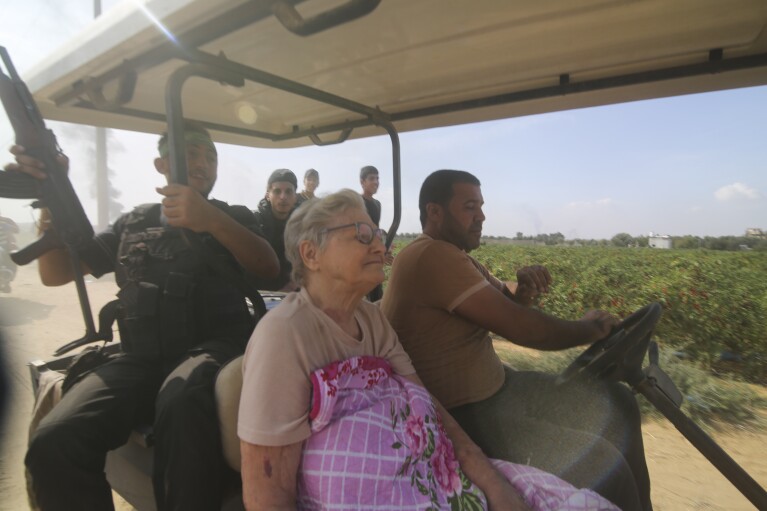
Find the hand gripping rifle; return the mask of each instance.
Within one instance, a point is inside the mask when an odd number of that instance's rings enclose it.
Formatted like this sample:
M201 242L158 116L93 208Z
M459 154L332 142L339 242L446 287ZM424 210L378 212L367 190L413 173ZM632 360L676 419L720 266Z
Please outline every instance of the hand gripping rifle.
M0 71L0 98L15 133L15 143L24 147L27 154L41 161L48 178L39 180L25 174L0 170L0 197L20 199L35 199L31 206L38 208L47 208L50 212L53 229L45 230L40 238L26 247L11 254L11 258L17 265L25 265L54 248L66 248L70 256L76 286L86 327L85 337L57 349L57 355L84 344L99 340L111 340L111 329L108 333L96 332L93 320L78 253L93 237L94 231L68 178L66 170L59 165L57 158L60 150L53 132L47 128L34 100L25 84L18 75L6 49L0 45L0 55L8 75Z

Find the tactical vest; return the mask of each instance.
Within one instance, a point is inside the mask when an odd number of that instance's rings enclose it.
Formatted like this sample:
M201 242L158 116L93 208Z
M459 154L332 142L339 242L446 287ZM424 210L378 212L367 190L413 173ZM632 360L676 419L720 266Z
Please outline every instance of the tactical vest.
M205 341L227 339L244 346L255 324L243 295L231 284L214 272L197 251L188 246L181 229L160 226L160 208L159 203L137 207L126 219L121 234L115 271L121 310L118 321L124 351L171 362ZM233 257L209 234L200 234L202 243L210 247L215 257L223 258L227 264L236 264Z

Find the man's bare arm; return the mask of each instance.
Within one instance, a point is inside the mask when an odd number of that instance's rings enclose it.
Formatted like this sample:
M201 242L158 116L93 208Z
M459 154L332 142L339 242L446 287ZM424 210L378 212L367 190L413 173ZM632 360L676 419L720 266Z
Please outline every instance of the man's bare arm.
M38 259L38 268L42 284L48 286L58 286L66 284L75 279L69 254L65 248L51 250L41 255ZM9 150L15 157L17 162L5 164L5 170L11 172L20 172L39 180L47 179L47 175L44 170L45 166L41 161L26 154L23 146L14 145ZM45 208L41 209L39 234L51 227L50 212ZM58 162L62 169L68 170L68 158L61 153L58 157ZM91 270L83 263L81 267L83 274L89 274Z
M38 259L38 270L41 281L45 286L59 286L64 285L74 280L74 275L71 257L67 249L63 248L55 248L41 255ZM41 211L39 233L40 234L51 227L50 214L48 210L44 208ZM88 265L81 261L80 268L83 275L91 274L91 270Z
M242 441L240 445L241 455L241 473L243 489L243 500L247 511L296 510L297 476L302 450L302 441L291 445L276 447L261 446Z
M268 241L253 232L221 211L221 216L208 232L216 238L235 258L247 273L262 278L273 278L280 274L280 264L278 258Z
M493 332L517 344L536 349L550 351L564 349L593 342L608 335L611 329L617 322L612 316L600 311L590 311L582 319L575 321L564 320L546 314L536 309L521 306L510 300L500 291L489 285L470 296L455 309L455 313L475 324Z
M174 184L156 189L164 197L162 201L163 213L171 226L187 228L196 232L208 232L231 253L248 274L263 278L274 278L279 274L280 266L277 256L268 242L207 201L197 191L187 186Z

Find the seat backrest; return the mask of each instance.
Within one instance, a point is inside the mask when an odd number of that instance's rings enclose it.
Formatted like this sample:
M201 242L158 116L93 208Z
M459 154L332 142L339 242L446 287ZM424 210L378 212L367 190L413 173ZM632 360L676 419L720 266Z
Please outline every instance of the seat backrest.
M239 472L241 463L240 452L240 443L237 433L237 427L239 403L242 384L242 355L228 362L220 369L215 382L215 397L222 438L222 445L224 457L231 468Z
M225 459L231 468L239 472L241 464L240 451L240 442L237 433L237 425L240 395L242 387L242 355L226 363L219 371L215 385L215 397L221 432L223 452ZM280 292L260 292L264 300L268 312L282 302L287 293Z

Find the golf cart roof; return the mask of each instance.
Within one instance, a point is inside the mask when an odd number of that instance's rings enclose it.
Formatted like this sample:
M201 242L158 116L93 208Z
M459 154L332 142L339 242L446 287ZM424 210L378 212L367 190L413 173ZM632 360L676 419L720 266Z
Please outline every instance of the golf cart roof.
M181 96L185 117L206 123L217 141L261 147L288 147L383 134L378 126L391 122L399 132L643 99L767 84L767 0L527 0L278 0L125 0L107 12L86 30L24 76L46 119L157 133L166 123L166 94ZM175 88L165 86L176 75Z

